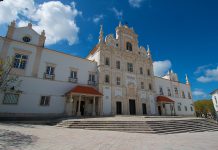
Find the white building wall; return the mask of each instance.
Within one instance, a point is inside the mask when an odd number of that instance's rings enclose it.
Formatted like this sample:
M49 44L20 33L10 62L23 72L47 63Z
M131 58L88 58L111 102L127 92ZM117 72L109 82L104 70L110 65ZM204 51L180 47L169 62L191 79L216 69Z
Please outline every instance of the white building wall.
M216 112L218 112L218 91L217 91L213 93L212 96L212 101Z
M23 27L19 28L15 28L14 31L13 38L14 40L23 42L23 37L26 36L30 37L31 41L29 43L34 45L38 45L39 41L39 37L40 35L30 28L28 27Z
M104 86L103 89L103 96L104 94L103 99L103 115L111 115L112 112L111 107L112 103L111 96L111 88L107 86Z
M92 61L88 61L88 60L69 55L65 54L61 54L61 53L50 50L44 49L42 53L42 55L39 70L39 78L43 78L44 74L46 70L46 67L48 63L55 64L55 80L60 81L68 81L68 77L69 79L71 69L73 69L77 70L78 82L80 84L87 84L88 82L89 72L96 73L96 63Z
M17 105L7 105L2 103L3 99L3 97L1 98L0 107L0 113L16 113L27 114L25 113L32 114L41 114L45 113L52 114L59 114L64 112L65 103L65 99L64 94L71 89L74 85L70 83L66 82L62 82L52 81L40 79L29 77L21 77L18 79L22 81L19 90L23 91L19 98L18 103ZM40 102L41 96L51 96L50 102L49 106L40 106Z
M26 55L28 55L28 58L27 63L25 69L25 74L23 75L28 76L32 76L33 67L35 59L36 51L36 47L28 44L18 42L14 41L9 45L7 56L11 57L15 56L16 51L25 51L30 52Z
M157 77L155 77L155 86L157 94L157 96L160 95L160 87L162 87L164 95L164 96L168 97L173 100L175 101L175 107L176 115L194 115L194 109L193 100L188 98L188 93L189 91L191 95L191 92L190 85L180 83ZM166 105L167 113L167 115L170 115L171 113L170 109L170 105ZM179 92L178 96L175 94L174 87L177 87ZM168 96L168 88L170 88L171 94L171 96ZM183 90L185 94L185 98L182 97L182 92ZM178 110L178 105L180 105L181 109L181 111ZM187 111L185 110L185 106L187 107ZM193 109L193 111L191 111L191 106Z

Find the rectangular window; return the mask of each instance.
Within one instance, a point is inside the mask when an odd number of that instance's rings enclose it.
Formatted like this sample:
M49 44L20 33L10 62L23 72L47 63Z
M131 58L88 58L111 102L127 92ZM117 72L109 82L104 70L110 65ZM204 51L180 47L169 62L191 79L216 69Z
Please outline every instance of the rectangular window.
M148 68L147 73L147 75L150 76L150 70Z
M187 106L184 106L185 110L186 112L187 110Z
M189 99L192 99L191 94L189 91L188 94Z
M70 76L71 78L76 79L77 79L77 72L75 71L71 71Z
M186 99L185 98L185 94L183 90L182 92L182 98Z
M175 95L177 98L179 94L178 91L177 87L174 88L175 94Z
M93 74L89 74L89 81L95 82L95 75Z
M46 70L46 74L49 75L54 75L54 73L55 67L49 66L47 66Z
M116 68L119 69L120 69L120 61L116 61Z
M49 106L50 100L50 96L41 96L40 105L41 106Z
M117 85L120 85L120 77L117 77Z
M152 86L153 85L149 84L149 90L152 90Z
M178 105L178 111L181 111L181 107L182 106Z
M95 85L96 84L95 79L95 74L91 73L89 74L88 83L90 85Z
M144 68L140 67L140 72L141 76L143 73L143 69Z
M127 68L128 72L133 72L133 64L131 63L127 63Z
M105 83L109 83L110 82L109 75L105 75Z
M144 89L144 82L141 82L141 89Z
M105 65L110 66L110 61L108 57L106 57L105 61Z
M15 54L14 62L13 67L16 68L21 69L25 69L28 57L27 55L19 54Z
M168 87L168 96L171 96L171 91Z
M5 93L4 95L3 104L15 105L18 104L19 94L11 93Z
M163 88L161 87L159 88L160 92L159 90L160 94L160 95L164 95L163 90Z
M46 69L45 75L45 79L55 80L54 79L55 75L54 74L55 67L51 66L47 66Z

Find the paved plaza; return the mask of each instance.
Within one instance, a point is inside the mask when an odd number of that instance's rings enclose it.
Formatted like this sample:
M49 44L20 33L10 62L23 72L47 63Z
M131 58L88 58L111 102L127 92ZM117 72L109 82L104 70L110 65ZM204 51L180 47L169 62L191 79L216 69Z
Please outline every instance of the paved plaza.
M19 124L7 123L0 123L0 149L11 150L77 150L207 150L216 150L218 146L217 138L218 136L218 132L204 132L192 133L170 134L163 135L155 134L128 133L110 131L100 131L90 130L74 129L62 128L54 126L38 125ZM121 117L125 120L129 120L128 117ZM143 118L135 118L135 120L141 119ZM146 118L146 120L151 120L150 118ZM114 118L105 118L108 119L116 119Z

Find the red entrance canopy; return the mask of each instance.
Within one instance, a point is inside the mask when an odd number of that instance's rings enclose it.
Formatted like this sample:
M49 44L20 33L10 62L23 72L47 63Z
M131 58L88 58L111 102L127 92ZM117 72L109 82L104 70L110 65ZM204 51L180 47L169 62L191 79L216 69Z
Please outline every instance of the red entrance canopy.
M157 98L157 102L163 102L174 103L174 101L167 97L163 96L158 96Z
M103 94L99 92L99 91L92 87L86 86L77 85L77 86L73 88L68 92L66 93L69 94L69 93L82 94L92 95L99 96L103 96Z

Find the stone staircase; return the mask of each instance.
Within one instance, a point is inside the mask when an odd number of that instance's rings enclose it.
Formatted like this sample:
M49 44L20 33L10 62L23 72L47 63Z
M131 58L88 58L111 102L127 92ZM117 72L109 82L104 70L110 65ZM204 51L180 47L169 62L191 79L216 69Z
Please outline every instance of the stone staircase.
M56 126L60 127L64 127L78 129L95 130L99 130L116 131L124 132L139 133L154 133L146 123L145 121L79 121L65 120L67 121L63 121L56 125Z
M218 131L218 124L215 122L209 120L203 119L187 119L185 120L179 120L161 121L148 121L146 122L155 133L164 134L174 134L178 133L195 132L203 132L207 131L210 132L214 131Z
M112 121L106 120L108 121L103 121L79 120L81 121L75 120L64 120L57 124L56 126L58 127L62 127L78 129L95 130L119 131L121 132L142 133L146 133L167 134L183 133L190 132L197 132L214 131L218 131L218 124L212 121L211 121L204 119L183 119L181 120L169 120L161 121L163 120L157 121Z

